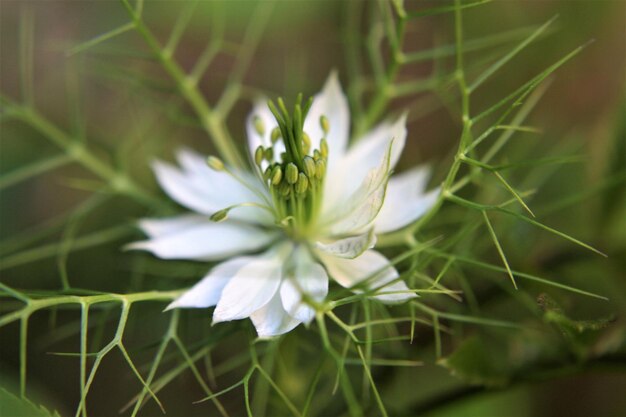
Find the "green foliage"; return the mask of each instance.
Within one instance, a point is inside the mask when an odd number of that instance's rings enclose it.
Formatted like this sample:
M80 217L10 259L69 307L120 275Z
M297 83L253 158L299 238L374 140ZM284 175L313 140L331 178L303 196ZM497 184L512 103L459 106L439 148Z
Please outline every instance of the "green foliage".
M38 406L27 400L27 399L16 396L2 388L0 388L0 411L2 415L14 417L60 417L56 411L51 412L42 406Z
M247 321L209 326L208 312L162 311L163 306L202 276L208 266L190 262L169 262L118 249L138 235L134 218L167 215L179 210L154 188L148 169L152 157L169 155L175 139L201 133L199 142L231 165L244 165L240 107L246 108L260 90L253 77L265 56L258 53L264 36L288 22L290 4L258 2L250 12L222 2L151 3L122 1L116 12L126 13L113 29L67 48L67 56L84 77L112 87L122 96L118 122L91 129L76 85L66 122L47 114L36 99L34 17L27 10L20 21L20 98L1 95L1 121L23 139L35 134L35 143L50 142L56 153L0 173L0 191L29 190L28 185L63 170L65 186L81 193L81 202L34 227L1 240L0 329L14 332L22 398L26 397L35 350L68 349L51 354L79 364L73 389L77 391L76 417L99 414L90 407L103 368L112 366L128 403L114 405L132 417L168 409L167 391L221 415L404 415L416 407L412 395L399 410L392 385L410 387L435 362L465 383L497 388L595 369L599 364L623 368L626 339L625 325L611 319L626 309L623 282L615 278L623 269L624 231L624 170L624 118L619 116L599 182L566 193L559 189L547 197L541 191L555 182L557 188L572 182L586 156L570 145L565 150L542 143L547 134L533 125L533 115L557 71L579 57L586 46L568 47L560 58L541 57L541 67L531 66L500 89L492 87L503 73L515 73L539 41L553 32L555 17L540 25L468 37L468 24L490 6L488 1L451 1L429 7L401 1L339 2L344 17L345 64L355 140L392 110L409 108L411 118L420 120L446 109L458 126L458 138L449 157L438 163L440 194L434 208L406 230L380 237L378 247L386 251L418 298L404 305L387 307L367 299L371 292L354 293L333 286L326 302L318 306L315 322L280 339L258 342ZM181 52L197 16L211 16L211 36L196 56ZM410 35L427 17L445 23L429 48L413 50ZM17 415L54 415L0 389L0 403ZM574 212L588 200L600 200L593 221L573 217L564 223L552 213ZM180 13L165 37L149 13L160 7L165 17ZM239 37L219 22L223 12L237 15L232 24L245 27ZM188 393L173 381L190 379L198 391ZM606 239L581 225L607 230L616 238ZM595 275L577 276L584 261ZM437 408L436 393L420 402ZM219 79L219 67L231 62L226 75ZM427 75L419 69L424 63L432 66ZM559 169L568 178L558 183ZM109 365L116 355L122 364ZM606 262L603 251L615 256Z
M501 386L505 384L507 380L507 375L510 374L506 369L501 357L494 355L494 351L483 341L479 338L474 336L466 340L449 356L440 360L439 364L450 370L451 373L466 380L471 384L494 386Z

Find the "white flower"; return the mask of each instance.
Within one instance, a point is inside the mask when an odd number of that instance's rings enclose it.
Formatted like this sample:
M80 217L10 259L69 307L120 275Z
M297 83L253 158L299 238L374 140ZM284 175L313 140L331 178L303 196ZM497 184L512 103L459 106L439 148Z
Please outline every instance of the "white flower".
M329 276L344 287L351 288L361 285L361 290L375 290L375 298L384 302L401 302L415 296L400 279L397 271L382 254L374 250L376 235L393 231L411 224L428 210L436 200L438 189L425 193L429 171L423 167L389 178L401 154L406 140L405 115L394 122L382 122L348 149L349 127L349 108L336 75L331 74L322 91L306 104L299 97L293 113L289 114L281 99L277 106L258 101L246 123L251 158L255 161L252 173L224 166L217 158L206 159L188 149L178 153L179 168L157 161L153 166L158 182L171 197L195 213L164 219L144 219L139 224L150 240L130 244L130 248L146 250L163 259L186 259L202 261L228 260L218 264L197 284L168 306L168 309L182 307L206 308L214 306L213 323L250 317L260 337L268 337L286 333L301 323L309 323L316 313L311 304L323 301L328 292Z

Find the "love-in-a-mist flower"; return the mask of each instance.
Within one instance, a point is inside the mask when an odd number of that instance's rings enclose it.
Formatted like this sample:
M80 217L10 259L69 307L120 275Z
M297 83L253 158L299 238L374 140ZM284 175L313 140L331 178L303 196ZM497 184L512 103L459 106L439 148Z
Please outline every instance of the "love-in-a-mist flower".
M364 291L383 302L398 303L415 296L386 257L374 250L377 235L406 227L422 215L434 204L438 191L424 192L429 174L426 168L417 168L390 178L403 149L407 133L404 116L392 122L381 123L349 147L349 108L336 76L332 74L319 94L306 102L299 96L291 113L280 98L276 104L264 100L257 102L247 121L248 140L253 168L247 171L224 165L218 158L205 158L189 150L183 150L177 155L181 169L162 162L155 162L153 166L158 181L168 195L195 213L164 219L144 219L139 224L150 239L132 244L130 248L146 250L163 259L187 259L201 261L223 261L212 268L205 277L171 304L167 308L203 308L215 306L213 323L250 318L261 338L287 333L301 323L309 323L315 316L315 305L327 297L330 277L342 286Z

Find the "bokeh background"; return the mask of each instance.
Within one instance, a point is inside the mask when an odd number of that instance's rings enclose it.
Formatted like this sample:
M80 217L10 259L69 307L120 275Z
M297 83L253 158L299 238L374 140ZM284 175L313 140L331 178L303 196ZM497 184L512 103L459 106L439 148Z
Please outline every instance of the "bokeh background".
M536 381L513 377L510 384L486 387L434 363L431 334L419 331L415 351L425 366L377 374L386 404L393 415L466 416L626 416L626 216L625 183L626 149L625 84L626 54L626 3L622 1L531 1L496 1L464 12L467 40L541 24L558 14L551 29L488 82L473 99L472 105L481 109L497 101L574 48L589 43L584 50L549 79L549 87L528 122L542 131L540 135L523 135L505 151L510 161L559 155L579 155L577 162L547 169L527 169L517 180L541 185L531 202L543 222L602 249L609 258L600 258L554 236L511 224L502 242L515 269L558 278L566 283L610 297L608 302L570 296L558 298L561 306L573 320L609 319L610 323L593 337L598 359L580 360L567 353ZM101 158L129 172L137 181L158 194L148 163L155 156L168 159L182 144L206 153L215 152L190 110L175 94L171 81L151 57L139 35L132 30L81 52L74 47L129 21L122 4L114 1L0 1L0 89L3 96L21 98L21 79L32 75L34 103L41 114L76 137L87 138ZM42 174L17 180L10 176L28 164L59 157L59 149L35 130L7 117L1 124L0 273L3 284L42 291L58 289L63 268L73 286L101 291L131 291L185 287L202 268L188 264L138 275L132 272L139 261L148 272L162 265L122 253L119 247L141 235L133 230L103 244L73 252L64 259L54 242L124 223L128 224L150 211L121 196L92 192L102 185L83 168L61 158ZM372 18L380 9L377 1L198 1L174 56L184 69L190 69L211 38L223 37L223 45L199 85L211 103L219 97L250 43L258 43L242 81L242 99L235 102L226 124L243 150L245 120L252 98L261 93L291 97L300 91L313 95L334 68L346 87L354 83L347 65L348 43L355 40L363 56ZM29 332L28 396L65 416L73 414L79 398L77 358L50 354L77 351L77 311L60 309L34 315ZM460 131L457 107L447 88L393 100L385 114L410 109L409 136L400 169L426 162L435 168L434 184L447 171ZM107 358L90 395L89 406L93 416L113 416L140 388L120 356ZM454 41L451 13L412 20L405 34L405 50L418 51ZM204 395L191 376L178 378L160 395L170 416L209 415L210 404L191 404ZM143 353L159 328L159 304L139 307L127 331L139 363L147 363L152 356ZM18 325L0 328L0 386L14 392L18 390ZM162 42L168 37L186 1L147 1L144 20ZM409 66L398 73L398 80L422 79L450 64L444 59ZM504 291L488 293L493 313L512 317L512 296ZM209 318L196 311L184 330L192 335ZM20 59L31 33L33 62L31 75ZM227 360L233 337L215 352L214 361ZM405 3L406 10L421 10L437 3L418 1ZM264 30L247 37L252 23L267 18ZM490 54L468 53L466 62L478 64ZM240 398L233 394L224 402L242 413ZM114 318L102 318L104 335L113 330ZM488 53L501 54L515 42L492 48ZM154 404L147 404L144 415L160 415ZM480 270L466 278L480 287ZM15 306L3 298L3 313ZM457 345L451 341L443 346L448 354ZM456 329L470 338L476 331ZM85 204L94 206L81 217ZM346 413L340 406L333 413Z

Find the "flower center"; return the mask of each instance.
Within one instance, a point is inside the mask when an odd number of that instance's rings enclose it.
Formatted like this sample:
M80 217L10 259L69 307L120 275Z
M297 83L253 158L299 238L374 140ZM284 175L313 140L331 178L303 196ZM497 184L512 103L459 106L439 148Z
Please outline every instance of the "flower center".
M299 93L292 114L288 111L281 97L277 101L277 105L270 100L268 105L276 120L278 125L271 133L271 144L267 147L259 146L255 153L255 162L263 174L263 179L270 192L279 222L292 237L299 238L308 235L315 224L321 207L323 186L328 155L327 134L330 128L327 117L322 115L319 121L324 137L320 138L319 149L312 149L311 139L304 129L304 122L312 104L312 97L303 103ZM266 129L259 117L254 119L255 130L262 135Z

